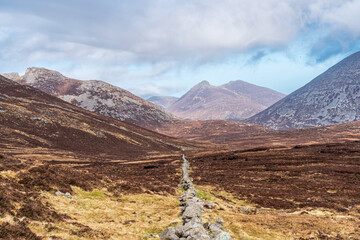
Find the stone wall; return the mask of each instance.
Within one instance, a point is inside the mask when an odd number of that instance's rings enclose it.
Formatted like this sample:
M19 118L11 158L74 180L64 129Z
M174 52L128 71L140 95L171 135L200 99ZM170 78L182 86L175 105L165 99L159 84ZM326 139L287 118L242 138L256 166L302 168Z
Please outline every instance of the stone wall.
M182 157L183 161L182 170L182 181L180 186L185 190L183 194L180 198L180 205L182 209L181 213L183 224L176 227L177 228L171 227L167 228L161 235L160 238L163 240L207 240L211 239L222 240L232 240L231 236L227 232L223 230L223 220L219 217L214 224L209 222L202 224L202 217L201 215L204 210L204 204L202 200L197 196L196 190L189 176L189 172L190 168L189 164L184 155Z

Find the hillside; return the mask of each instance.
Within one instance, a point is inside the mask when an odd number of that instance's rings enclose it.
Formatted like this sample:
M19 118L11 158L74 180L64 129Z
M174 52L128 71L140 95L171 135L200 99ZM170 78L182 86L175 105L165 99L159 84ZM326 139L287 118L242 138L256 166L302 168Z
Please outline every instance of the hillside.
M87 81L83 81L69 78L62 75L61 73L43 68L37 68L33 67L27 69L24 75L20 77L18 73L2 74L22 84L29 85L84 109L106 116L130 123L145 127L149 127L163 123L169 120L175 119L175 117L167 113L157 106L123 89L104 82L95 80Z
M117 120L92 113L75 106L28 86L24 86L0 76L0 128L1 137L0 141L3 146L11 145L12 146L51 148L97 155L101 154L116 155L122 158L131 157L140 157L141 154L150 152L167 153L176 152L181 150L180 143L176 140Z
M360 100L360 51L346 58L323 73L304 86L263 111L248 119L246 121L270 127L274 129L292 129L343 123L360 120L360 110L359 106Z
M169 96L154 96L149 98L148 97L147 101L151 102L159 106L164 109L168 108L171 105L179 99L180 98Z
M212 86L206 80L196 85L180 98L166 109L169 112L183 119L200 120L242 120L251 116L263 110L270 105L285 96L285 95L272 90L244 82L239 80L220 86Z

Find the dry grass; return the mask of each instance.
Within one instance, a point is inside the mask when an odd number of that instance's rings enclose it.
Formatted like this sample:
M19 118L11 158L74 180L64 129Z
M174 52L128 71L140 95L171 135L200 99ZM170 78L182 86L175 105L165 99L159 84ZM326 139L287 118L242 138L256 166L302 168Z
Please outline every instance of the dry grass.
M231 235L235 239L259 239L298 239L302 238L307 239L360 239L360 206L355 207L347 213L340 213L333 210L321 209L304 209L301 211L294 212L269 209L259 209L261 213L252 214L251 209L247 214L240 210L241 207L255 209L253 205L238 199L222 190L219 190L209 186L199 186L200 191L210 196L215 206L215 209L207 210L203 215L203 222L209 221L213 221L218 217L224 218L224 224L225 228Z
M15 178L17 173L17 172L10 170L6 170L8 171L0 171L0 176L4 177L5 178Z
M32 222L29 226L32 231L38 235L50 239L53 235L63 239L140 239L151 233L159 234L172 223L180 223L178 200L173 196L166 196L143 194L126 195L119 197L113 196L104 189L90 192L83 191L79 188L73 187L74 195L72 198L60 197L47 192L42 193L45 203L52 206L58 213L65 214L72 218L64 222L45 224L41 222Z

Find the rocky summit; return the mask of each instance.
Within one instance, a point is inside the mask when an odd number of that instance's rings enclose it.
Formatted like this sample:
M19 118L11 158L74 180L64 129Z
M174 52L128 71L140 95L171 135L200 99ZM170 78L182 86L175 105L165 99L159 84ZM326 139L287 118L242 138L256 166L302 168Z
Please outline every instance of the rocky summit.
M61 73L43 68L30 67L26 71L23 77L16 73L2 74L6 77L25 85L29 85L84 109L130 123L145 127L151 127L176 118L170 114L167 113L159 107L123 89L104 82L95 80L83 81L69 78L62 75Z
M274 129L293 129L318 126L343 123L360 120L360 51L351 55L329 69L314 79L303 87L294 92L267 109L248 119L249 122L255 123L270 127Z

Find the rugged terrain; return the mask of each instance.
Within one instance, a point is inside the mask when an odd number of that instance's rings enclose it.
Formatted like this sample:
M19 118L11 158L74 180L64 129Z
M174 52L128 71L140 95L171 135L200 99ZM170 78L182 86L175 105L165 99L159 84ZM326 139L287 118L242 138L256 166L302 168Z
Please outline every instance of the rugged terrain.
M208 81L203 81L195 86L179 99L175 102L165 109L169 112L183 119L200 120L243 120L263 110L272 104L284 97L285 95L267 88L261 87L238 80L230 82L221 86L211 86Z
M22 84L29 85L84 109L95 112L102 115L112 117L119 120L150 128L167 121L175 119L175 117L167 113L157 106L123 89L104 82L95 80L89 81L83 81L69 78L64 76L58 72L42 68L31 67L27 69L24 75L20 77L18 73L3 74L3 75Z
M323 73L304 86L263 111L248 119L247 121L258 124L270 127L274 129L290 129L336 124L360 120L360 111L359 107L360 97L360 51L346 58Z
M212 222L219 217L224 218L224 228L235 239L360 239L359 179L360 139L360 121L339 125L287 131L274 131L258 125L227 121L174 121L175 128L166 130L185 138L180 140L84 110L29 86L24 86L0 77L0 221L0 239L145 239L161 233L167 228L182 224L177 196L183 192L178 188L181 178L181 154L185 153L190 163L190 174L197 192L197 197L205 201L206 210L203 214L203 222ZM174 129L189 128L198 130L191 132ZM184 140L190 136L196 140ZM230 131L225 133L223 127Z
M203 190L209 193L208 198L218 197L223 199L226 203L223 209L225 222L231 221L230 230L241 232L245 239L360 239L360 200L359 196L360 188L360 141L349 141L344 143L304 145L284 148L275 148L253 149L218 153L196 154L191 157L189 162L193 169L194 185L201 185ZM232 210L232 215L226 212Z
M48 239L112 239L137 239L141 235L152 231L151 229L158 225L160 215L155 212L160 209L146 209L146 201L160 201L162 205L174 207L166 194L176 194L178 158L183 149L194 147L183 141L172 138L123 122L87 111L29 86L24 86L0 76L0 188L2 192L0 196L0 239L40 239L44 237ZM128 211L130 205L139 210L139 215L149 219L140 231L136 230L138 225L137 217L132 218L134 211ZM68 192L75 197L56 196L56 191ZM106 211L112 207L117 208L117 215ZM109 227L114 217L118 221ZM137 194L124 197L123 194ZM101 223L96 219L102 218ZM98 211L98 216L94 209Z

